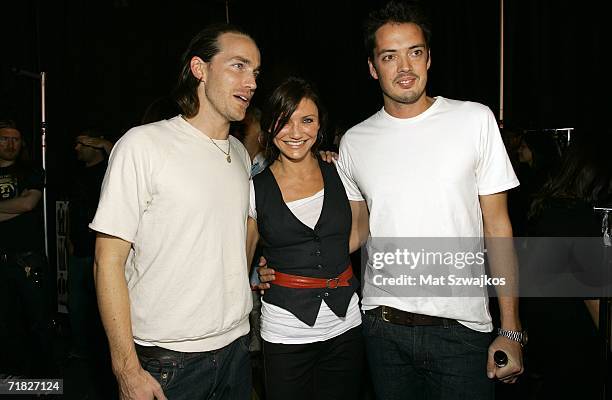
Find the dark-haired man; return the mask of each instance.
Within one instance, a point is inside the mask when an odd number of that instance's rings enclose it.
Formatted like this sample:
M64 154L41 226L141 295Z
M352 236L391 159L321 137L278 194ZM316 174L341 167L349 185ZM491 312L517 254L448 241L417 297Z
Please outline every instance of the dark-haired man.
M108 349L97 306L93 273L93 263L96 234L88 226L95 214L100 194L101 185L107 166L107 158L114 144L105 138L102 133L91 129L80 132L75 138L74 147L76 158L82 163L73 172L69 195L69 235L68 302L72 342L71 357L85 359L85 365L95 372L93 381L99 384L99 390L104 393L116 392L108 364Z
M365 39L370 73L380 84L384 102L383 109L348 131L341 141L338 167L353 209L353 225L364 242L368 238L368 260L363 285L364 332L371 374L377 396L382 399L414 398L459 399L491 399L494 393L491 378L496 377L506 382L513 382L522 371L521 332L516 298L508 296L499 298L503 332L491 343L489 333L493 328L485 295L472 297L417 296L410 288L376 283L375 274L389 274L388 269L375 270L372 260L374 238L471 238L512 237L512 231L507 212L505 191L518 185L491 110L480 104L426 96L427 75L431 62L429 42L430 32L420 10L406 3L392 2L369 15L366 25ZM506 267L510 277L515 266L512 251L497 254L490 268L499 270ZM510 359L505 367L495 367L492 353L502 349Z
M248 183L251 164L247 151L238 140L228 135L230 122L242 120L255 90L260 61L259 50L251 37L234 27L220 25L207 28L194 37L183 57L182 69L177 88L177 100L183 115L130 130L115 144L103 184L99 206L91 228L97 231L95 266L96 287L101 315L110 344L113 366L122 399L246 399L250 398L251 384L247 337L249 330L248 318L252 303L247 274L245 243L249 190Z

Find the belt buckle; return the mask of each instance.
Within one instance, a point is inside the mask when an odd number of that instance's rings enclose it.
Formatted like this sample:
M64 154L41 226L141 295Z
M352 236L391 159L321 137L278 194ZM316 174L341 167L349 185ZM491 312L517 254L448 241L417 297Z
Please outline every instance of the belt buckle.
M8 254L4 253L0 253L0 262L4 263L8 263Z
M331 278L326 280L326 289L335 289L339 287L339 278L337 277L335 278ZM330 284L331 282L335 282L335 285L331 286Z
M383 321L387 322L391 322L388 317L388 311L386 307L384 306L382 306L382 309L381 316L383 320Z

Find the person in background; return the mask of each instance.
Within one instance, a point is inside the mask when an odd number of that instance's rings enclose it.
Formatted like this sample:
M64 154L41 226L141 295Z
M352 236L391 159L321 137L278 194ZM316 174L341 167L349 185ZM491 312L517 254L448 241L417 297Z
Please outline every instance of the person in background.
M261 119L261 111L258 107L251 106L247 111L246 115L243 121L243 133L242 142L248 152L252 162L251 173L251 178L266 168L267 164L264 153L264 148L261 143L262 141L262 132L260 123Z
M576 282L595 288L610 284L611 275L606 276L606 265L604 260L597 258L604 255L601 215L594 212L593 206L609 206L612 202L612 164L609 157L612 144L609 138L598 138L585 135L574 135L572 142L566 150L558 170L535 195L530 211L528 243L531 247L521 267L521 275L531 285L552 287L554 291L543 293L540 298L523 298L524 321L530 336L530 376L538 383L531 386L538 388L534 396L545 398L597 400L601 398L600 388L601 342L597 331L599 319L599 300L584 297L567 297L572 287L562 286L556 279L569 275L573 276ZM556 326L564 327L552 336L549 331ZM549 365L564 365L553 373Z
M49 377L57 372L53 357L52 334L50 327L50 317L48 283L48 267L44 251L44 230L40 209L44 180L43 171L23 161L23 156L25 146L22 134L14 122L10 120L0 120L0 336L2 343L0 350L0 372L30 377Z
M559 167L560 157L559 147L551 134L547 132L528 132L520 136L515 158L519 162L515 164L516 173L521 183L519 187L512 189L509 193L509 209L515 236L527 236L529 210L535 195L542 187L557 171Z
M90 129L80 132L75 138L74 149L78 160L81 164L74 172L69 194L69 212L68 249L69 253L68 280L68 307L73 346L70 356L76 358L85 360L91 378L101 393L113 387L112 382L109 386L105 372L109 371L110 363L108 347L97 306L93 272L94 254L96 233L87 226L94 217L98 204L102 182L107 168L107 160L113 146L113 142L105 138L101 132Z

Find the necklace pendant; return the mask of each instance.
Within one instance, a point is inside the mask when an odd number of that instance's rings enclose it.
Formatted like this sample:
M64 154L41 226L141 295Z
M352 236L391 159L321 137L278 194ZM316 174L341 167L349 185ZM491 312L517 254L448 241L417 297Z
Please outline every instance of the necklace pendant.
M227 155L226 160L228 163L231 163L231 159L230 155Z

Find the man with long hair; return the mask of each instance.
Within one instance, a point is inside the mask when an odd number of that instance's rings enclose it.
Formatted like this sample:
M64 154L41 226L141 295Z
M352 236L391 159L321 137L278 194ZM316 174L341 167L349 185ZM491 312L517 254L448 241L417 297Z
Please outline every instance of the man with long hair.
M243 145L229 134L230 122L242 120L255 90L260 61L259 51L253 39L240 29L227 25L215 25L205 29L194 37L184 55L176 95L182 114L173 118L134 128L124 135L114 147L104 181L97 213L90 227L98 233L95 256L95 277L99 308L110 346L113 369L118 381L121 399L207 399L213 396L225 399L246 399L250 397L251 383L247 339L251 301L245 253L246 221L248 211L250 159Z

